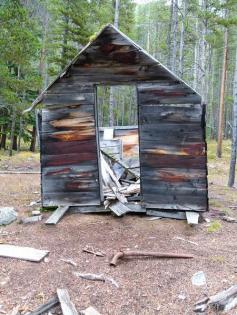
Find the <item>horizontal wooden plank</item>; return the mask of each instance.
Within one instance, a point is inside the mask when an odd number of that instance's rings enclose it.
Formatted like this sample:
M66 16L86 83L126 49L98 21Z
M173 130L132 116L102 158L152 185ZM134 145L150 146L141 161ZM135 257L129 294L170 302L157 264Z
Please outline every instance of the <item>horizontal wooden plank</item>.
M60 131L74 130L81 131L90 130L91 128L95 128L95 123L94 114L90 115L91 114L81 113L78 117L74 118L71 117L61 118L57 120L53 120L45 122L42 123L42 132L40 133L52 133Z
M121 144L121 140L119 139L114 139L112 140L100 140L100 146L101 148L112 147L119 147Z
M202 156L206 155L206 149L205 144L204 142L200 143L188 143L177 145L163 145L161 144L156 146L155 147L151 141L147 142L143 142L140 151L145 154L147 153L163 155L161 154L165 154L183 156Z
M161 168L182 168L205 169L206 167L206 157L204 156L179 156L167 154L154 154L148 153L150 154L142 153L142 158L140 162L141 163L141 167L146 166L144 167Z
M46 91L46 94L59 94L84 93L93 93L95 88L93 84L91 85L82 85L77 82L79 81L72 82L70 83L66 82L62 82L60 78Z
M97 156L96 152L82 152L84 153L76 154L71 154L51 155L45 155L41 156L41 159L42 167L56 166L71 165L80 165L80 163L82 163L86 161L97 161Z
M94 113L94 105L92 104L89 105L78 105L70 106L65 108L63 107L56 109L47 108L42 110L42 121L45 122L43 123L66 118L77 118L79 115L79 118L82 114L80 113L85 113L85 115L93 115Z
M41 179L43 184L44 189L47 193L56 192L95 192L100 189L99 188L99 183L97 177L96 179L86 178L79 178L79 179L68 177L70 178L60 178L60 180L57 178L49 177L45 177Z
M42 154L51 155L58 155L65 154L65 152L68 154L74 153L78 153L79 154L85 152L89 152L96 153L97 151L97 147L96 140L92 139L94 140L80 141L75 141L57 142L49 141L51 142L44 141L42 142L41 149Z
M109 83L114 81L118 82L122 82L135 83L140 81L153 80L162 80L166 82L168 80L169 76L166 71L156 66L142 66L140 65L135 67L127 64L124 66L114 66L112 62L107 59L105 67L93 67L95 66L85 68L81 67L72 66L70 70L70 75L76 76L79 82L84 82L97 83Z
M66 192L52 193L48 193L44 192L43 195L43 206L52 206L67 205L71 206L76 205L101 205L99 190L96 192Z
M182 168L177 169L173 168L157 168L143 167L142 170L144 179L145 178L152 179L164 182L172 183L176 183L179 185L182 183L187 182L194 183L199 181L202 183L204 180L206 183L206 169L202 169Z
M187 186L187 181L184 185L178 184L180 185L174 184L170 184L166 183L158 182L155 180L149 180L148 178L144 178L146 179L143 179L142 187L142 191L143 195L152 194L174 196L207 196L207 191L205 183L203 185L197 184L196 185L197 187L191 185ZM201 186L202 188L199 187Z
M48 177L60 179L61 178L67 178L78 179L83 178L94 179L98 178L98 168L97 161L86 161L78 165L74 165L60 166L56 167L54 166L48 167L44 167L42 170L42 175L47 178Z
M145 141L150 142L148 141L153 141L154 146L161 144L165 145L165 144L169 143L171 145L175 145L181 143L185 144L186 143L199 143L204 141L204 131L196 125L196 128L192 125L179 128L177 124L175 128L167 129L160 125L156 127L149 129L148 125L145 125L144 128L140 125L140 143L141 149ZM149 143L146 144L149 145Z
M169 181L166 179L165 181L161 179L158 179L152 176L148 177L150 176L147 174L142 173L142 187L147 190L153 185L154 189L158 189L160 188L162 190L167 189L165 190L174 189L180 188L187 189L206 189L207 187L207 182L205 177L195 179L195 178L187 180L188 179L181 181L183 180L175 181Z
M41 141L44 142L57 142L55 141L63 142L82 141L95 140L95 136L96 132L94 127L89 127L87 128L83 128L80 130L68 130L50 133L42 133L41 136Z
M75 94L77 93L74 93L70 94L45 94L43 98L43 104L48 106L53 105L59 105L61 104L66 106L69 105L77 105L88 104L90 105L94 103L94 93L81 93Z
M144 124L165 123L179 123L181 124L186 123L190 124L191 123L197 123L202 124L202 106L198 104L194 105L184 106L168 105L161 105L139 106L139 118L140 124Z
M157 89L149 90L138 91L138 105L145 105L166 104L200 104L201 100L199 95L197 95L194 91L189 88L183 89L180 91L168 90L165 88L158 88L157 84Z
M143 199L145 200L146 208L168 209L172 210L172 209L200 211L206 211L207 209L207 200L206 196L200 196L170 195L160 195L149 193L145 193L147 194L143 194Z
M197 103L201 104L201 97L195 91L191 90L189 86L182 82L170 82L170 84L169 85L160 83L154 83L137 84L139 85L137 87L139 95L139 99L142 104L143 96L146 100L148 95L156 97L169 97L173 98L188 97L192 95L194 96L195 94Z

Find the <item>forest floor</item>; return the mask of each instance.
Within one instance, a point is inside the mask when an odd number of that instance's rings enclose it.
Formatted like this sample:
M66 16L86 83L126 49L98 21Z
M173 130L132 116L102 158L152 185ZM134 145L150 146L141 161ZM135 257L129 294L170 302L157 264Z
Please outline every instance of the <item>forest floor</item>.
M193 314L193 304L206 295L212 295L237 283L237 224L225 222L218 217L218 211L222 211L231 216L237 218L237 214L233 207L237 205L237 188L227 188L227 176L229 164L230 142L224 142L224 155L221 160L215 158L215 143L209 143L209 187L210 211L206 216L212 221L202 223L194 227L189 226L183 221L165 219L148 221L146 216L136 215L129 215L119 218L109 215L67 214L54 228L42 224L51 213L43 212L44 220L33 225L16 223L0 228L0 242L50 250L48 258L40 263L35 263L5 258L0 258L0 313L4 311L8 314L18 304L23 314L33 309L53 296L57 288L66 288L79 311L93 305L102 315L168 315L176 315ZM40 198L40 174L6 174L0 173L0 189L1 193L0 206L13 206L19 212L19 216L26 215L33 209L28 204ZM111 254L119 248L190 253L194 255L194 259L145 259L124 261L115 268L109 266L108 262ZM0 171L16 170L39 171L39 155L23 152L9 159L6 155L0 155ZM113 284L80 279L74 275L74 271L85 273L98 273L110 276L121 286L117 289ZM202 271L206 274L207 286L197 287L192 284L191 278L197 271ZM106 257L98 257L81 251L87 244L106 253ZM77 268L65 263L60 259L71 259L77 263ZM236 314L236 310L228 313L229 315ZM211 311L205 314L216 314Z

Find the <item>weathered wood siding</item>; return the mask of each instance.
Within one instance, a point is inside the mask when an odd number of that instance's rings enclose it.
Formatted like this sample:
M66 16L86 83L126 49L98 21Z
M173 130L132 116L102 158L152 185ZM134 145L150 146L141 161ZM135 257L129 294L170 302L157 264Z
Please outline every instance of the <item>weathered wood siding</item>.
M85 205L83 204L97 205L101 204L98 164L97 142L96 135L95 102L95 90L93 86L82 86L70 92L66 89L62 89L59 94L56 90L52 90L44 96L44 103L49 106L42 111L41 142L42 191L43 206L76 205Z
M43 201L44 205L93 205L100 204L102 185L99 185L98 150L98 142L95 111L95 85L100 84L110 85L127 84L136 84L138 89L140 154L141 172L141 184L143 200L147 207L160 209L207 210L206 148L205 143L204 108L201 104L201 97L191 88L114 27L109 25L77 56L67 68L48 88L37 100L43 102L47 109L43 111L42 120L41 145L42 180ZM138 138L136 132L131 131L127 139L133 137L133 143L126 142L125 152L134 145Z
M141 177L142 199L147 208L167 209L192 210L203 211L207 210L207 182L206 159L206 150L204 121L204 107L201 105L187 94L185 89L177 91L172 83L170 85L144 84L138 86L139 127L140 133L140 151Z

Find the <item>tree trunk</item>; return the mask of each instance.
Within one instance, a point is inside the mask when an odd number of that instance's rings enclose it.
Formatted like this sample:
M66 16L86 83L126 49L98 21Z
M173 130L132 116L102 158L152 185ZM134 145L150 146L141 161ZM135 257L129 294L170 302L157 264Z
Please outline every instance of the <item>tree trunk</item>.
M168 49L167 56L167 67L170 68L171 68L171 51L172 35L171 37L172 31L172 26L173 16L174 0L172 0L170 6L170 15L168 31L167 38L167 51Z
M23 126L21 125L23 125L22 120L22 116L20 116L20 123L19 130L18 139L17 152L20 152L21 141L22 133Z
M173 38L172 49L171 66L171 70L174 72L176 72L176 64L177 46L177 40L178 22L178 0L174 0L173 5L174 5L173 10L172 26L173 26L172 30Z
M223 137L224 117L224 106L225 88L226 80L227 74L226 76L227 70L227 63L228 43L228 30L226 27L224 35L224 44L223 63L222 73L221 86L220 99L219 112L219 116L218 133L218 137L217 150L216 154L218 158L221 158L222 156L222 143Z
M115 10L114 21L114 25L117 29L118 28L119 20L119 12L120 0L115 0Z
M30 150L31 152L35 152L36 140L36 128L34 124L33 126L31 138Z
M17 151L17 147L18 149L17 144L17 139L18 139L17 135L14 135L13 140L13 147L12 147L14 151Z
M199 72L199 70L200 48L199 50L200 43L199 39L195 41L194 56L194 62L193 79L193 86L195 90L198 90ZM199 33L199 21L200 20L196 19L195 31L196 35Z
M13 106L12 120L11 127L10 140L9 155L10 156L12 156L13 150L14 137L16 122L16 111L14 107Z
M183 5L182 20L181 24L180 39L179 56L179 74L181 77L182 79L183 74L183 70L184 52L184 43L185 29L185 25L186 11L187 5L186 1L188 0L183 0Z
M233 90L233 117L232 136L232 142L231 155L230 166L229 175L228 186L231 187L234 185L235 179L236 160L237 152L237 49L236 47L236 52L235 71L234 81Z
M47 11L45 11L43 15L43 32L42 45L40 53L39 70L39 72L43 82L43 87L40 92L46 88L48 83L47 64L47 54L46 45L48 33L49 17L49 15Z
M114 112L115 102L114 91L115 87L111 87L110 90L109 107L109 126L114 126ZM116 0L115 3L115 8L114 21L114 25L117 29L118 28L119 20L119 8L120 4L119 0Z
M4 124L2 127L2 134L1 139L0 148L6 150L6 146L7 132L7 124Z

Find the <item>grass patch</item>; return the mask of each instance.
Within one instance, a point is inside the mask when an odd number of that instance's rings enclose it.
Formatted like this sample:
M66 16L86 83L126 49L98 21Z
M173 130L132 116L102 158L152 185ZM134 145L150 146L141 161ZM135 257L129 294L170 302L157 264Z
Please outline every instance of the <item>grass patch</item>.
M211 257L212 261L219 263L224 263L225 261L225 257L223 256L213 256L215 257Z
M50 206L52 207L48 206L50 207L41 207L39 210L42 212L50 212L55 210L59 207L55 206Z
M215 220L211 222L210 225L207 230L209 232L207 233L211 233L218 232L222 227L222 226L220 222L221 221Z
M217 142L214 140L209 140L207 143L207 154L209 162L211 161L215 161L215 160L219 161L223 160L227 160L230 158L231 148L231 141L229 140L225 140L223 141L222 154L222 158L220 159L216 157Z

